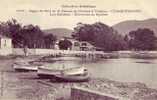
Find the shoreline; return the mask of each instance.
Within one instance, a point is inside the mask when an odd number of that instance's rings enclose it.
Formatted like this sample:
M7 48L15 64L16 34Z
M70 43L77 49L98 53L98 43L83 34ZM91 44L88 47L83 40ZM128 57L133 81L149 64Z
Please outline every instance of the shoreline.
M76 86L85 88L90 89L96 91L100 91L109 94L113 94L111 95L126 97L131 99L129 100L156 100L157 98L157 89L150 88L143 83L137 82L124 82L116 81L104 78L93 78L88 82L74 83L76 82L52 82L48 79L39 79L36 73L37 72L15 72L13 68L12 67L13 62L14 64L14 60L12 59L2 59L3 63L1 64L0 69L1 73L3 70L3 80L4 78L3 85L3 96L1 96L1 99L4 100L30 100L43 100L41 99L48 100L54 100L52 99L59 100L69 100L70 96L70 91L71 87ZM0 82L2 82L1 79Z

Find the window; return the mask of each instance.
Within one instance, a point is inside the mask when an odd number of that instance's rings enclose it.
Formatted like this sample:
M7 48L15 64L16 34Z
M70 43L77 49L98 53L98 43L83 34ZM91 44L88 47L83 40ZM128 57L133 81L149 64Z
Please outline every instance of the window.
M74 46L80 46L79 42L74 42Z
M83 46L87 46L87 43L83 42L82 45Z

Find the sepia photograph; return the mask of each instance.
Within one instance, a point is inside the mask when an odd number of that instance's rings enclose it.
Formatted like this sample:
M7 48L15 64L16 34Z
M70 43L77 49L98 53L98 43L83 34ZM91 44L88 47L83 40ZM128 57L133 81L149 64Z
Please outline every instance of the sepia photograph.
M157 100L157 10L157 1L153 0L0 0L0 81L0 100Z

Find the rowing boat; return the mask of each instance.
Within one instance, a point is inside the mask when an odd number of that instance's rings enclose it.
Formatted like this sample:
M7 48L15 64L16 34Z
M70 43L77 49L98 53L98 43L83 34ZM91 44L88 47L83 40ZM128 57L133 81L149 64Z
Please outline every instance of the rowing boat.
M89 74L86 68L84 67L79 67L71 68L63 69L65 68L61 69L49 68L43 66L39 66L41 67L38 67L37 75L41 78L48 78L54 80L54 79L57 80L61 81L59 80L66 81L85 81L89 79Z
M20 64L14 63L13 66L14 70L17 71L37 71L38 67L37 65L33 65L25 64Z
M55 76L53 75L60 74L61 74L62 70L61 69L57 69L49 68L44 66L40 66L39 68L38 66L37 75L41 78L53 78Z

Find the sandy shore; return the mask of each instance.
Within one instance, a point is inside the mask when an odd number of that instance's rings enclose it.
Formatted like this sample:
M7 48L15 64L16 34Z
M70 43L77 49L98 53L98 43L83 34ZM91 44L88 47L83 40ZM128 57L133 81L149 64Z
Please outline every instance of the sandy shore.
M0 94L1 92L0 100L69 100L70 96L70 88L75 85L91 89L100 91L118 96L124 97L128 98L132 100L157 100L157 90L149 88L144 84L142 83L127 83L114 81L107 79L93 79L93 78L88 82L77 83L71 82L51 82L50 80L46 79L39 79L36 73L37 72L15 72L11 65L15 61L12 59L0 59L1 64L0 67L1 74L0 77Z

